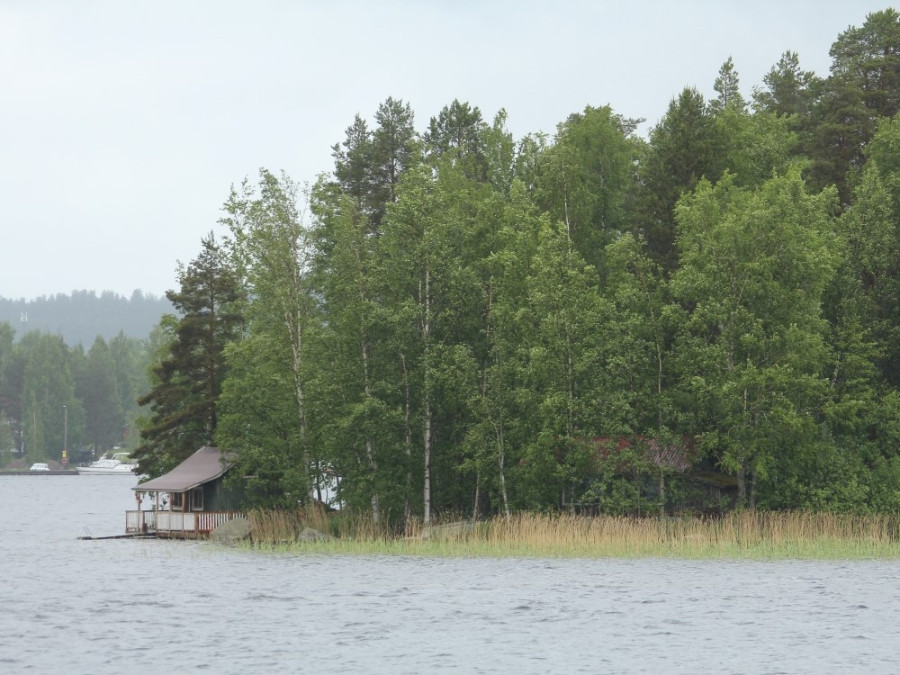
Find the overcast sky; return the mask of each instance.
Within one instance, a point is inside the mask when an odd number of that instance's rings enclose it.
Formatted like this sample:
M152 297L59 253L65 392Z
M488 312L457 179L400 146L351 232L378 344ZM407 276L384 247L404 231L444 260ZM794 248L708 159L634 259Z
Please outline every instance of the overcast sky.
M514 137L537 131L552 133L558 123L587 106L610 105L620 115L647 119L643 132L660 120L671 100L686 86L695 86L709 98L720 65L732 56L746 97L786 50L797 51L802 68L828 75L830 47L840 32L891 5L869 0L694 1L454 0L283 1L179 0L0 0L0 297L29 299L77 290L112 291L129 297L135 289L158 295L177 287L176 266L196 258L203 235L215 230L230 187L264 167L306 183L332 168L331 151L357 112L371 120L378 104L390 95L411 103L419 130L455 97L479 107L487 120L505 107Z

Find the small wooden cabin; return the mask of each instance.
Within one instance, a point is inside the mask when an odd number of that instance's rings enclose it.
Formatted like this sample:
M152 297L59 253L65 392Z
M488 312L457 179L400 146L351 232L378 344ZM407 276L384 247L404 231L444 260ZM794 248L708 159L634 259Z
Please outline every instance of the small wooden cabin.
M224 478L231 465L224 453L215 447L204 446L198 450L168 473L140 484L133 488L139 509L126 512L126 532L154 534L158 537L181 538L205 538L220 525L242 515L239 510L240 496L225 485ZM143 508L145 500L149 497L149 508Z

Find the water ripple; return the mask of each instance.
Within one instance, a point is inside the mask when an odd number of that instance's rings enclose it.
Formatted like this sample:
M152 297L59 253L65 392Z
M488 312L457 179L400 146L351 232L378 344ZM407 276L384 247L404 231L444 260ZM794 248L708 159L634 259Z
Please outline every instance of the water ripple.
M0 588L0 671L14 672L122 673L202 670L216 673L307 672L314 667L349 673L419 673L431 670L479 673L658 673L739 672L744 673L895 672L894 628L900 619L900 564L893 562L774 562L641 560L472 560L304 555L268 555L192 542L134 541L78 542L84 522L98 535L120 532L123 512L134 503L128 485L115 485L94 476L26 484L0 476L0 557L6 582ZM24 504L38 521L32 529L21 527ZM72 505L91 504L80 514Z

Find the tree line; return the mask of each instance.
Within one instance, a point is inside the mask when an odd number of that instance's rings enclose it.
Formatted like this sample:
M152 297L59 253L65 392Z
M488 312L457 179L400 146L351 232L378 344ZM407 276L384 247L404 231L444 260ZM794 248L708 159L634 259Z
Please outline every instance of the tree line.
M53 460L61 463L64 448L70 465L87 462L117 447L136 447L138 438L137 419L140 413L137 399L149 386L147 372L157 329L146 339L128 337L121 331L109 341L98 335L87 350L80 344L69 346L61 335L32 330L16 339L16 332L8 321L0 324L0 466L14 459L24 459L30 462Z
M60 293L52 296L43 296L29 300L0 297L0 323L6 322L15 327L19 336L34 331L61 335L68 345L80 344L88 348L98 335L108 341L114 339L121 331L128 337L143 339L150 334L164 313L172 312L172 307L166 298L162 298L136 290L128 298L107 290L98 295L93 291L77 290L67 294Z
M746 101L731 58L719 70L711 101L692 87L679 92L645 140L635 132L641 121L623 118L609 106L587 107L559 124L555 134L510 135L504 110L487 120L479 108L455 99L417 132L410 104L388 97L369 121L358 114L333 149L334 169L307 188L265 169L232 189L223 207L223 237L208 236L168 297L181 314L163 320L144 404L139 464L151 476L165 472L204 443L232 449L248 505L287 505L321 496L324 485L338 480L341 504L391 522L449 514L481 515L590 506L614 514L692 508L704 474L734 488L729 507L879 511L900 508L900 287L900 56L900 14L886 9L836 37L827 78L802 69L797 53L785 52Z

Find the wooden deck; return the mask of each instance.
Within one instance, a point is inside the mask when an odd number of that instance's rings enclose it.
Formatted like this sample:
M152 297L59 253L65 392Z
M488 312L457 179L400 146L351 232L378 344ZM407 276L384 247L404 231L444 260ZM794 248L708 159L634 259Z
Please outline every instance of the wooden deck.
M226 512L184 512L170 511L136 510L126 512L126 534L152 534L159 538L177 538L194 539L207 538L211 532L221 525L236 518L244 517L242 513L230 511Z

